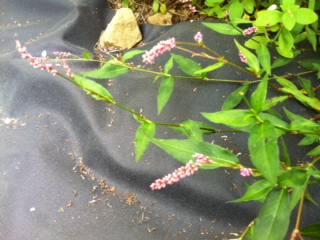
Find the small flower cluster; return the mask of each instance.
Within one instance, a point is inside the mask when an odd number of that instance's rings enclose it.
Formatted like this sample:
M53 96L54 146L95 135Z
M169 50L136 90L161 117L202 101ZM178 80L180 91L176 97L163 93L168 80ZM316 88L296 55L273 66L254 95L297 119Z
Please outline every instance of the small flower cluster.
M203 34L202 36L201 32L196 32L198 33L194 36L194 40L199 44L201 44L203 41Z
M70 56L72 54L69 52L53 52L53 54L58 58L62 58L60 59L65 58L66 58Z
M191 4L188 4L188 7L190 11L194 13L197 12L196 8L194 8L196 7ZM178 0L182 3L190 3L193 1L191 0Z
M44 50L42 53L42 57L34 57L29 53L27 52L26 47L21 44L17 39L16 41L16 48L21 55L23 59L27 59L31 65L35 68L40 68L41 70L45 70L55 76L58 75L58 71L54 68L52 64L44 63L48 58L46 57L46 53Z
M171 185L179 181L187 176L191 176L192 175L202 166L206 164L214 164L214 163L209 157L205 156L202 154L196 154L192 157L196 159L196 162L195 162L191 160L184 166L180 167L181 168L177 169L172 173L167 175L160 179L158 179L153 183L150 186L152 190L158 190L166 187L166 185Z
M73 74L70 67L67 62L67 61L64 60L63 63L63 68L65 69L66 73L67 76L73 79Z
M247 59L241 51L239 51L239 56L241 61L245 63L247 63Z
M158 56L163 54L163 53L171 51L172 49L176 47L176 42L175 38L169 38L169 39L161 41L149 51L147 51L143 56L142 54L143 60L143 62L146 64L154 64L155 60Z
M242 168L244 169L240 169L240 173L243 177L247 177L253 175L253 172L251 168Z
M242 32L244 36L248 36L252 34L257 32L258 30L258 28L256 27L251 27L249 28L248 28L244 30L242 31L244 32Z

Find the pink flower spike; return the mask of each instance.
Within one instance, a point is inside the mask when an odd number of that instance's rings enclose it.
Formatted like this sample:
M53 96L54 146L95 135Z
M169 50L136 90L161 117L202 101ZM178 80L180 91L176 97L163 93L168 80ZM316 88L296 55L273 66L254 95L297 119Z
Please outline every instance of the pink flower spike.
M239 52L239 56L241 61L245 63L247 63L247 59L240 50Z
M257 27L251 27L249 28L248 28L244 30L242 31L244 32L242 32L244 36L248 36L255 33L259 30Z
M203 42L203 36L201 32L196 32L198 33L194 36L194 40L199 44Z
M253 172L251 168L242 168L244 169L240 169L240 173L243 177L247 177L253 175Z
M158 179L153 183L149 187L153 190L158 190L166 187L166 185L171 185L179 181L187 176L191 176L192 175L197 171L198 171L200 167L206 164L214 164L214 163L209 157L205 156L202 154L196 154L193 156L196 160L196 163L191 160L184 166L181 167L177 169L172 173L167 175L160 179Z
M63 66L66 72L66 75L71 78L73 79L73 74L70 67L67 62L67 61L64 60L63 62Z
M196 8L194 7L196 6L194 6L190 4L189 3L188 7L190 11L194 13L197 12Z
M172 50L172 49L176 47L176 42L175 38L169 38L169 39L161 41L149 51L147 51L143 56L142 54L143 62L146 64L154 64L156 58L161 55Z

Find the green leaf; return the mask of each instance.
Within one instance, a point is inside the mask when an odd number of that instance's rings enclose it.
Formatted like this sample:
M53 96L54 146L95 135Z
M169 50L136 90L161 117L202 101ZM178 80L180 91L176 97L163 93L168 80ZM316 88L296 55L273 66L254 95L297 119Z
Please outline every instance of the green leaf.
M291 165L291 159L289 154L288 149L282 136L280 137L282 149L283 155L283 159L286 166L290 167Z
M145 50L135 50L127 52L122 56L122 62L126 62L126 61L131 59L135 57L136 56L143 54L147 51Z
M293 14L295 19L297 23L303 24L305 25L310 24L316 21L317 21L318 17L316 13L310 9L304 8L300 8L293 12Z
M320 64L320 60L314 59L310 60L312 59L308 60L306 60L298 62L299 65L308 70L312 70L316 69L315 65L313 64Z
M174 62L173 57L170 57L170 58L167 62L164 67L164 72L168 74L172 69L174 64Z
M300 84L303 89L307 92L308 96L313 97L315 96L311 82L309 79L303 78L299 76L297 76Z
M300 200L303 195L304 195L304 191L306 187L306 185L303 186L294 188L293 187L293 191L291 195L291 211L295 208L297 204Z
M281 56L276 59L273 63L271 67L272 69L280 67L286 65L292 61L296 56L300 54L300 51L294 51L293 54L293 58L288 58Z
M139 162L147 149L150 143L150 138L153 138L156 132L156 127L155 123L151 123L145 122L140 125L136 132L135 143L135 150L136 162Z
M309 156L315 156L320 155L320 145L318 146L311 151L306 154Z
M203 154L211 158L216 164L208 164L201 168L206 169L212 169L222 167L221 164L224 164L228 166L236 166L239 161L235 155L229 151L217 145L201 141L193 140L194 139L182 140L172 139L168 140L160 139L152 139L151 141L156 145L172 156L179 161L185 164L191 160L193 155L197 153Z
M158 1L159 0L154 0L152 6L152 10L156 13L159 11L160 5Z
M235 109L231 109L233 110L229 110L212 113L202 113L202 116L209 120L210 121L215 123L222 124L229 126L237 126L241 127L246 126L253 124L258 122L257 121L254 116L252 112L249 110Z
M243 0L243 2L242 2L244 6L246 12L249 12L247 13L252 14L254 10L255 6L255 0Z
M174 86L174 77L167 77L162 80L162 81L159 88L157 101L158 105L158 115L160 115L160 114L166 105L172 94Z
M306 28L307 32L307 37L310 42L312 45L314 51L318 50L317 49L317 39L316 34L312 29L308 28Z
M279 38L278 45L279 46L277 49L280 55L281 55L288 58L293 58L293 54L292 49L294 45L294 41L293 37L290 32L290 31L286 30L288 29L282 28Z
M162 14L166 14L167 10L166 4L161 4L160 9L160 10Z
M289 194L286 190L283 189L279 190L274 190L270 192L258 216L253 235L251 239L268 240L283 240L287 232L290 220L290 212L288 208L290 205L290 198Z
M97 79L106 79L115 78L127 73L130 71L127 66L122 65L118 65L113 63L107 62L107 63L103 65L100 69L94 71L81 73L83 75L86 77L89 77Z
M223 62L219 62L217 63L216 63L205 68L195 72L196 73L193 73L198 75L204 73L210 72L222 67L223 66L226 64Z
M259 26L265 26L269 25L270 26L274 25L280 22L281 22L282 18L282 12L275 10L264 10L257 13L257 18L254 24L254 25Z
M254 110L259 113L262 109L267 95L268 79L267 75L265 75L265 76L259 84L257 88L253 93L251 97L251 103Z
M239 36L242 35L242 29L241 29L237 27L231 26L230 24L218 23L203 23L205 26L219 33L227 35Z
M294 38L294 42L295 44L299 43L303 41L307 38L307 32L304 32L300 34L295 37Z
M308 135L307 135L297 144L300 146L305 146L313 144L319 141L320 140L320 136Z
M258 200L265 198L269 192L273 189L274 186L268 181L264 180L261 180L256 182L248 188L245 194L242 198L236 200L230 201L233 202L244 202Z
M91 80L78 76L74 74L74 79L75 83L95 99L98 100L102 100L113 104L115 103L114 99L107 89L106 89L101 85Z
M267 113L260 112L259 117L264 121L269 121L273 126L283 128L288 129L291 127L287 123L277 116ZM276 135L279 136L286 133L282 130L278 129L274 129L276 130Z
M277 78L276 81L284 87L280 89L280 90L285 93L288 93L292 95L299 101L305 104L318 111L320 111L320 102L317 98L313 97L310 97L306 96L298 90L298 88L293 83L286 79L282 78Z
M82 55L86 60L91 60L92 58L91 53L87 52L83 52Z
M245 48L234 39L235 43L237 47L247 59L247 63L250 68L254 71L257 75L260 70L260 66L258 58L255 55Z
M251 160L255 167L260 171L264 178L265 178L272 183L275 184L277 180L277 176L279 171L280 166L279 157L279 151L277 141L278 136L274 127L270 122L266 120L261 124L257 125L253 127L250 133L249 140L249 149L251 156Z
M277 97L266 99L262 108L262 111L266 111L282 102L283 102L289 98L289 96L279 96Z
M305 237L309 237L313 239L320 239L320 223L314 223L316 224L309 225L300 229L300 234Z
M248 48L257 50L261 45L267 45L268 43L268 39L264 36L255 36L249 39L249 40L245 42L245 46Z
M205 75L203 74L196 74L197 71L201 70L201 66L196 62L188 58L175 54L171 54L174 60L179 66L182 71L187 74L191 76L200 77L205 77Z
M263 68L267 73L267 74L271 75L271 58L270 53L267 46L263 45L261 45L257 50L257 55L261 65Z
M289 31L291 31L294 27L295 23L296 25L296 21L293 16L293 15L288 13L284 13L282 17L282 22L285 28Z
M189 139L197 140L199 141L203 141L203 134L198 124L195 122L191 120L188 120L183 123L183 128L185 131Z
M241 18L244 12L244 5L238 1L236 1L232 3L229 7L229 15L231 22L233 19L240 18Z
M308 191L306 191L305 198L311 202L316 206L318 206L317 202L316 202Z
M285 172L279 176L278 181L279 187L294 187L292 188L300 187L306 184L306 182L308 179L307 171L305 170L297 169L293 169Z
M222 107L222 111L230 110L237 106L240 103L247 92L249 88L249 85L247 84L240 87L233 92L232 93L225 101Z

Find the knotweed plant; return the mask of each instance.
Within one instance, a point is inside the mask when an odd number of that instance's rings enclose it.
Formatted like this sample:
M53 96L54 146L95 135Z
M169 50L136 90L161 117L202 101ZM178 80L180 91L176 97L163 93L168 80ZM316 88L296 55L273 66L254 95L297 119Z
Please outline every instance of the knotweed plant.
M154 144L168 153L183 165L179 168L149 184L151 190L158 191L176 184L204 169L214 170L222 168L238 172L239 176L258 179L248 189L242 198L231 201L235 203L253 201L259 201L262 205L260 212L242 233L239 239L268 240L283 240L287 234L293 209L297 209L297 215L291 236L291 240L309 237L320 239L320 222L307 226L301 226L303 207L306 200L315 202L309 190L311 186L319 186L320 180L319 162L320 156L320 126L315 117L309 119L283 108L283 112L273 108L287 101L296 101L306 108L311 109L316 117L320 110L320 102L318 98L319 84L311 79L320 78L320 58L314 60L308 59L297 63L302 67L300 73L292 74L274 75L274 69L279 69L307 51L317 51L319 35L318 16L315 11L315 1L310 0L306 6L297 4L292 0L283 0L282 5L255 12L256 20L247 20L248 11L244 8L239 8L236 14L231 10L227 20L222 23L204 23L205 26L218 33L238 37L234 41L239 53L240 63L236 64L205 44L211 38L197 31L194 32L194 42L181 42L173 37L160 42L149 50L135 50L125 53L122 57L110 56L112 60L106 61L94 59L86 52L83 57L74 56L70 53L54 52L50 59L44 51L41 57L33 57L19 41L15 42L18 52L35 68L47 71L53 75L62 77L82 89L94 98L116 106L132 115L140 124L135 136L135 156L137 163L141 160L149 145ZM204 140L203 134L219 134L225 131L213 127L208 123L189 120L181 123L159 123L119 103L105 87L87 78L100 79L116 78L133 71L156 75L155 81L161 81L157 98L158 115L165 108L174 89L174 82L189 79L210 83L221 82L227 84L238 84L239 86L225 101L218 112L201 112L202 117L212 123L225 125L237 134L248 133L248 146L251 163L249 167L242 159L227 149ZM315 146L308 154L305 162L297 162L286 145L283 135L301 135L301 140L298 147ZM238 79L232 80L210 78L210 73L227 65L254 78L254 80ZM79 74L73 73L68 62L77 60L102 63L102 67L97 70ZM170 56L162 71L153 71L143 67L136 66L128 61L139 57L141 62L148 66L153 64L164 55ZM157 126L165 126L178 132L185 139L160 139L156 137ZM170 73L176 65L184 72L186 76L176 76ZM304 40L311 49L302 49L296 44ZM208 66L202 67L196 61L198 57L206 60ZM269 92L273 88L279 95L271 98ZM179 51L191 55L192 59L179 55ZM241 28L242 24L250 24L250 28ZM247 107L237 108L242 101ZM239 43L242 37L245 41L244 45Z

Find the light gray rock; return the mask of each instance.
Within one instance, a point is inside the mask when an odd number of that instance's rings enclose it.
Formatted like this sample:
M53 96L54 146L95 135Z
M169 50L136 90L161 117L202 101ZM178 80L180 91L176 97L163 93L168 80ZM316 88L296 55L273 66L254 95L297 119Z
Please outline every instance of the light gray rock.
M127 8L122 8L117 10L116 14L108 25L106 29L101 35L99 41L99 47L102 49L130 49L135 45L142 40L142 36L138 25L134 15L131 9Z

